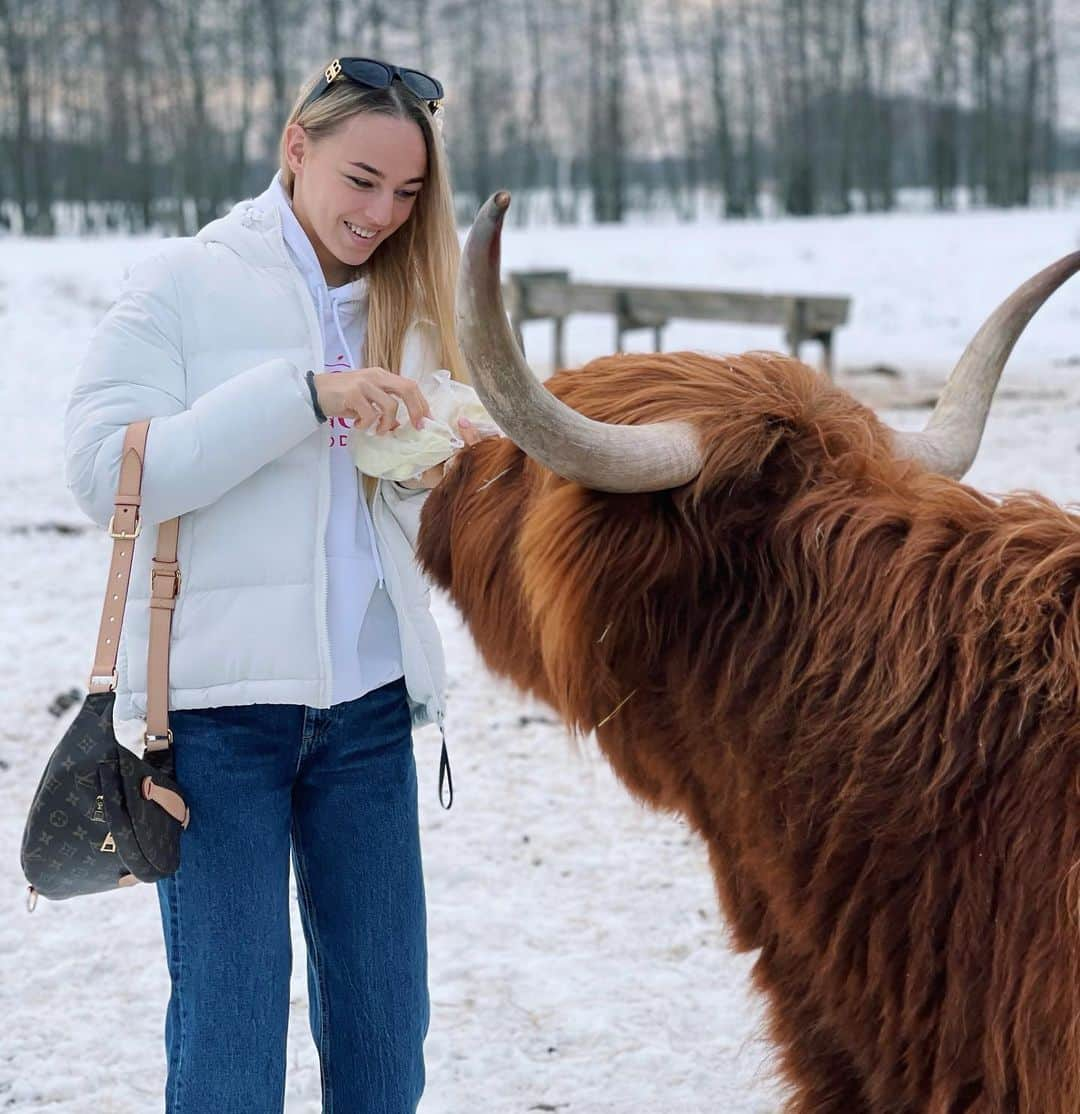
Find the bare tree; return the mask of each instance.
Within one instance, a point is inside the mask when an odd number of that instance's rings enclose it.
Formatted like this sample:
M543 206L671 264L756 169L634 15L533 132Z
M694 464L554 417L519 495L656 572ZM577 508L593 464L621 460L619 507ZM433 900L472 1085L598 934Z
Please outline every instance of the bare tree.
M678 104L682 133L686 178L691 197L691 204L696 206L696 192L700 183L699 165L700 143L693 115L693 107L700 98L700 80L697 67L692 59L687 45L680 7L678 0L667 0L667 13L677 80L681 93Z
M13 162L15 198L19 210L21 226L24 232L37 231L37 209L31 196L32 185L29 174L29 161L26 156L32 146L31 125L31 88L30 83L28 33L26 14L31 6L26 0L0 0L0 44L3 48L14 101L16 127L14 138L14 155Z
M816 185L814 162L814 134L811 98L813 94L809 55L808 28L808 5L812 0L782 0L781 48L783 61L782 92L782 126L777 136L779 157L782 168L782 196L786 211L799 216L817 211Z
M720 0L713 0L707 38L709 45L712 98L715 120L710 171L713 182L719 184L723 199L723 212L730 216L745 216L748 208L743 179L739 172L735 154L732 131L729 88L731 83L729 75L730 39L727 32L726 19Z
M431 18L431 0L415 0L415 25L419 68L426 71L430 69L431 63L431 35L432 31Z
M600 222L617 222L623 219L625 204L623 90L623 69L622 0L592 0L589 39L590 69L590 177L595 219Z
M951 205L964 181L982 204L1029 204L1060 161L1080 159L1080 143L1058 132L1058 17L1052 0L619 0L371 0L304 5L298 0L0 0L0 227L43 233L62 228L130 227L190 232L252 189L277 165L276 142L301 76L341 51L380 54L442 76L447 88L446 136L463 220L477 200L504 184L519 190L515 221L543 212L573 221L590 198L596 220L619 221L628 209L670 208L689 218L703 199L708 209L732 217L752 212L769 192L789 213L844 212L853 198L869 209L890 208L899 185L926 185L938 206Z
M750 77L756 71L753 54L755 36L750 25L750 0L739 0L737 11L737 32L739 37L742 80L742 125L744 138L742 156L747 215L755 215L758 211L758 197L760 189L758 139L758 112L757 83Z
M632 0L627 0L626 9L637 58L636 68L645 90L641 99L643 116L647 117L647 134L651 139L649 152L659 164L669 201L682 218L687 219L691 216L692 203L685 174L685 164L678 158L668 130L667 115L660 89L660 65L651 48L649 35L642 16L641 4ZM652 180L648 176L642 184L646 209L652 189Z
M288 16L287 5L280 0L259 0L259 16L264 29L267 66L272 88L273 123L275 127L282 127L288 115L291 100L285 59Z
M931 66L931 81L929 157L930 178L936 207L940 209L951 208L955 203L955 190L958 179L957 127L958 121L958 96L960 69L958 23L960 0L922 0L921 10L922 24L927 35Z

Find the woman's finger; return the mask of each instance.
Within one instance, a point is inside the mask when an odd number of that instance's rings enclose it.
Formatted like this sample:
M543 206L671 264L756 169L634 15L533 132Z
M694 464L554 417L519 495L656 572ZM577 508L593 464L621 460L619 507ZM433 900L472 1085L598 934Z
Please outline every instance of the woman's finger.
M481 436L479 432L466 417L462 417L458 419L458 426L466 446L471 446L477 443L481 440Z
M376 432L381 434L391 431L396 425L397 402L391 394L373 385L368 385L365 395L368 402L381 412L379 416Z
M352 428L361 431L365 430L375 423L380 416L378 412L363 396L353 402L350 408L353 424Z
M382 389L400 397L407 407L411 420L416 428L421 428L423 419L431 417L430 407L418 384L414 381L403 376L387 373L386 377L379 382Z

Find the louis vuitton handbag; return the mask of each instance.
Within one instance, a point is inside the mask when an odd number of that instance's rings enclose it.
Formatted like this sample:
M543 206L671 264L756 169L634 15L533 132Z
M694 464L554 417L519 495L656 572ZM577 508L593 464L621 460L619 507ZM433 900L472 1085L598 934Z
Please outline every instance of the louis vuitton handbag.
M108 526L114 545L94 662L84 703L52 753L32 801L21 844L21 865L29 886L27 908L33 912L39 894L54 900L160 880L178 869L181 831L188 826L189 812L175 778L171 731L168 725L168 661L172 615L180 585L180 572L176 558L179 517L158 525L156 554L151 564L150 619L147 680L147 713L141 758L117 741L113 724L118 646L128 592L135 540L141 531L139 511L143 463L149 419L129 424L125 434L115 510Z

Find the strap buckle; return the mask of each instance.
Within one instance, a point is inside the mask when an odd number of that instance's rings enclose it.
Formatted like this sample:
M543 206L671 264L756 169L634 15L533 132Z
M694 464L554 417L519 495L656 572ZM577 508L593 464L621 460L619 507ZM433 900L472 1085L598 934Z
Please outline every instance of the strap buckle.
M136 507L135 518L135 528L133 533L128 533L121 531L116 533L114 526L115 513L109 517L108 532L110 537L116 540L132 540L138 537L141 531L141 518Z
M151 596L156 599L173 599L177 597L180 589L181 581L181 573L179 569L171 569L151 567ZM156 576L167 576L172 577L173 581L171 594L158 594L156 587Z
M164 735L151 733L147 730L143 731L144 751L155 751L164 750L171 746L173 739L173 733L170 727Z

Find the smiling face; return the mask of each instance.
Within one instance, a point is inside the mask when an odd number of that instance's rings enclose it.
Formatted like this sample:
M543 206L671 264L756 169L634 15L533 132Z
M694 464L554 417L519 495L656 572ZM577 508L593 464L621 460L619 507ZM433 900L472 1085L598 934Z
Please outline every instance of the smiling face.
M353 269L365 263L376 249L410 218L427 171L427 153L421 129L411 121L379 113L360 113L349 118L335 133L316 141L297 123L287 128L287 156L295 177L292 200L294 213L313 245L329 286L337 286L349 281Z

